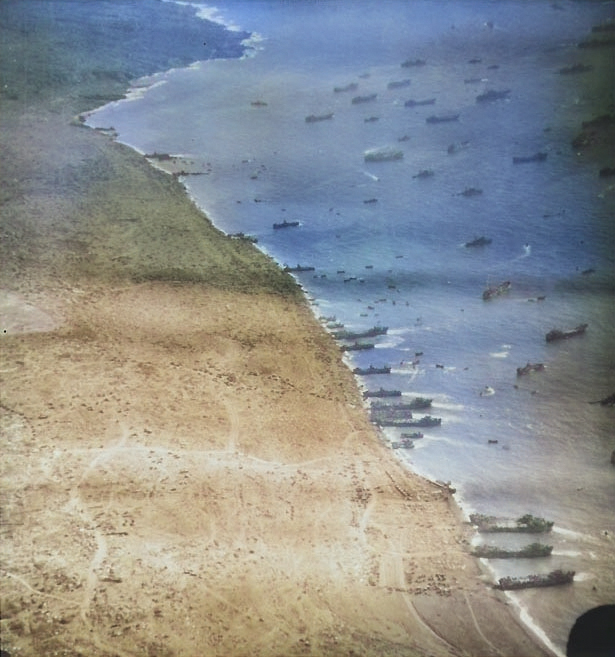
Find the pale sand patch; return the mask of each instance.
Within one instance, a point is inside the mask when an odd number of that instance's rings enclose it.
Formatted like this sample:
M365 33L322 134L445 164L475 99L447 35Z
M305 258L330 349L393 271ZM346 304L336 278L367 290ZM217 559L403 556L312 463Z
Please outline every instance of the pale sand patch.
M4 334L26 333L51 331L58 327L59 321L48 312L27 301L22 295L0 288L0 330Z
M3 352L3 423L6 447L2 465L2 588L7 640L17 654L158 655L290 655L294 654L429 655L544 655L512 618L500 596L482 583L476 562L467 552L468 535L447 492L403 470L369 424L354 380L330 337L322 331L307 307L270 294L245 295L207 290L198 285L149 283L118 288L85 288L59 331L6 337Z

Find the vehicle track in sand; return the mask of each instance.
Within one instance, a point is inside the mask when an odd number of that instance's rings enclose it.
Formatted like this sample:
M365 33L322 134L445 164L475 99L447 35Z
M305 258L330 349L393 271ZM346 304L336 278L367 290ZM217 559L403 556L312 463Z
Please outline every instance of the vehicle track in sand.
M484 641L494 652L494 654L503 655L503 654L485 635L479 625L477 619L475 615L469 598L467 592L464 591L464 597L466 601L468 608L475 627L479 635Z

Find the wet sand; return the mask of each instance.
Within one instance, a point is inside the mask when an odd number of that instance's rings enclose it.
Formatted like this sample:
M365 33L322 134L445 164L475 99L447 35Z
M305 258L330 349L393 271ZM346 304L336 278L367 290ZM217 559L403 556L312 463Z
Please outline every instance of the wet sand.
M250 244L225 237L188 200L180 183L108 137L81 127L75 116L89 107L76 82L36 94L1 97L2 188L2 378L1 569L2 647L12 655L433 655L477 655L537 656L548 654L519 622L501 594L491 589L469 551L469 531L447 491L404 470L367 420L357 386L332 338L319 326L293 280ZM100 98L115 92L106 78L94 91Z

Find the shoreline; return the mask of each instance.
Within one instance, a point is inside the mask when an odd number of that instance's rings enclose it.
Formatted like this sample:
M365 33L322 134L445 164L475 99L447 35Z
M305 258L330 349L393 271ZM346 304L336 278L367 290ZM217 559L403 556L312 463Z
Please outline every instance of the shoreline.
M60 238L67 260L41 259L36 240L20 245L20 258L9 259L14 270L1 286L22 294L26 302L65 320L59 327L37 333L25 329L5 337L3 415L11 437L4 491L15 525L3 550L5 590L11 645L15 653L52 647L67 651L75 638L81 654L131 654L130 645L180 654L205 647L197 640L212 639L206 654L248 654L254 633L271 637L272 644L260 643L254 654L295 654L315 645L324 655L351 648L366 654L456 654L479 649L481 654L548 654L534 643L514 612L481 579L477 562L467 553L467 529L459 518L460 507L420 475L405 473L364 416L356 380L336 350L335 343L309 311L307 298L265 264L266 254L254 257L214 228L210 236L228 257L239 258L245 279L217 264L215 285L198 266L175 279L173 271L136 281L134 268L113 258L143 258L113 251L126 240L126 232L96 258L105 269L89 268L87 260L111 224L102 220L83 239L82 228L63 223L64 202L45 210L56 218L51 237ZM112 193L120 176L135 167L137 159L94 134L81 134L43 106L38 110L48 121L34 135L43 162L55 161L72 143L88 156L112 153L117 178L104 192ZM187 600L214 616L184 645L172 636ZM195 504L211 525L197 523L213 561L199 561L200 543L191 519L181 517L186 504ZM100 389L110 398L118 383L149 411L127 410L120 394L109 413L97 397ZM210 221L197 207L187 210L178 249ZM162 184L155 174L146 178L158 196L179 191L195 206L179 180ZM98 172L90 171L69 203L80 210L90 187L101 184ZM322 410L332 426L316 423L330 443L304 444L313 435L309 425ZM314 512L322 503L348 521L344 531ZM195 481L176 503L175 488L186 478L173 462L183 464ZM291 540L282 554L257 536L259 528L271 539ZM215 429L198 417L203 388ZM34 124L13 115L2 120L26 133ZM291 447L277 425L277 412L289 419ZM363 564L364 574L376 583L358 584L352 560ZM185 413L207 437L208 451L187 422L180 424ZM171 392L184 389L187 379L195 386L191 403ZM56 537L57 528L83 533L84 541ZM239 506L247 521L222 529ZM443 609L459 626L446 629L436 618ZM139 544L153 539L161 545L164 559ZM253 394L266 401L269 418L253 408ZM235 536L250 527L255 541L239 545ZM269 507L288 519L289 527L277 527ZM258 619L246 611L245 600L265 610ZM436 557L438 574L431 565L434 544L447 547ZM299 352L308 366L308 375L295 371ZM234 384L241 386L241 417L237 416ZM64 550L76 552L74 565L60 559ZM192 585L212 569L216 574L200 587ZM161 319L151 310L158 304L171 316ZM328 572L328 560L337 557L340 571ZM162 599L166 590L174 595L155 606L146 597ZM254 371L267 382L247 386ZM197 357L202 366L196 379L190 360ZM103 422L92 421L88 404L101 414ZM156 475L141 476L141 459ZM45 516L43 500L60 510ZM32 563L20 548L29 546L36 555ZM262 331L262 317L270 319L271 334ZM399 522L400 514L413 528L412 536ZM213 502L214 511L196 500L204 496ZM266 566L256 569L252 554L261 557ZM128 353L129 375L119 365ZM34 611L34 601L44 600L43 611ZM27 208L15 208L17 218L24 218ZM258 443L269 439L276 433L273 447ZM98 196L85 209L95 212ZM249 491L254 484L266 501ZM170 402L180 410L158 409ZM254 266L263 273L254 284ZM296 502L291 515L286 497ZM291 525L304 514L300 529ZM178 561L191 563L182 573ZM516 628L501 627L513 618ZM377 572L371 568L382 551ZM312 557L320 568L306 567ZM428 558L415 551L419 542ZM214 469L201 455L220 465ZM437 574L452 584L440 585ZM146 646L147 633L157 637ZM82 452L92 457L84 466ZM122 635L114 633L119 619Z

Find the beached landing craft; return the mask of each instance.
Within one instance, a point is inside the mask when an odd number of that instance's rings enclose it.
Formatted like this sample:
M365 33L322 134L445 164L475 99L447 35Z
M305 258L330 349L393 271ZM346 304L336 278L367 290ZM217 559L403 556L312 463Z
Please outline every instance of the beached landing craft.
M575 571L563 571L558 569L544 575L532 575L525 577L508 577L500 578L494 588L502 590L517 590L529 588L544 587L568 584L573 582Z
M535 542L517 550L508 550L497 546L481 545L474 548L471 553L474 556L481 558L493 559L514 558L536 558L550 556L553 550L553 546L543 544Z
M477 513L469 515L470 522L475 525L479 532L497 532L520 533L543 533L550 532L554 523L545 519L528 514L522 516L514 521L506 520L499 520L495 517Z
M408 433L401 433L401 438L404 439L409 439L411 440L420 439L424 438L424 434L421 432L412 432Z
M286 266L282 269L286 272L293 273L313 271L316 269L312 266L308 266L298 265L294 267Z
M414 448L414 444L412 440L407 439L403 439L399 441L395 441L391 442L391 448L394 449L410 449Z
M412 421L408 426L423 427L433 427L440 426L442 422L442 418L436 418L428 415Z
M341 351L350 351L367 350L374 349L375 345L372 343L364 343L356 342L350 345L344 345L340 347Z
M386 334L388 330L388 327L375 326L363 331L348 331L344 330L338 331L333 334L336 339L343 339L348 340L369 337L374 337Z
M584 334L589 324L581 324L576 327L572 329L566 330L553 329L547 333L545 337L547 342L552 342L573 337Z
M353 369L353 374L363 376L369 375L384 374L388 374L392 371L390 366L375 367L370 365L368 368L360 368L358 367Z
M363 393L364 398L369 398L373 397L377 398L388 397L397 397L401 396L401 390L388 390L381 388L376 391L367 391Z
M441 418L436 418L429 416L425 416L421 418L413 419L410 411L405 411L399 418L388 414L379 414L374 416L373 412L371 418L373 422L379 426L398 427L424 427L422 428L440 426L442 421Z

